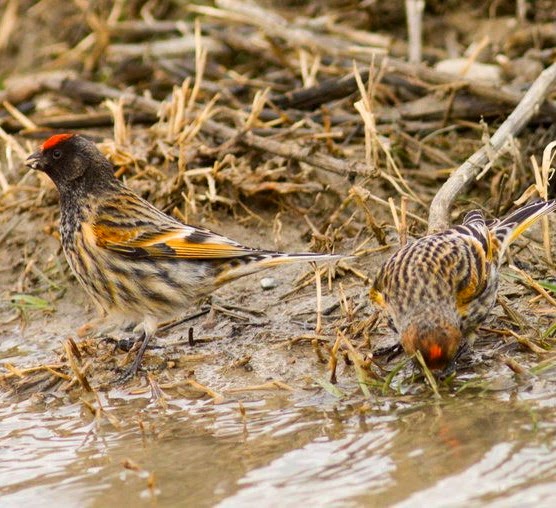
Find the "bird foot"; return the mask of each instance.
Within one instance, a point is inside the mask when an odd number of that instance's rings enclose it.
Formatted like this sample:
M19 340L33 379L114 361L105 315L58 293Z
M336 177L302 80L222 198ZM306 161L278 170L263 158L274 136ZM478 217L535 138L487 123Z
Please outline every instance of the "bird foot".
M386 361L389 362L396 356L402 352L402 345L398 343L391 346L382 347L377 349L372 352L373 357L377 358L378 357L386 357Z
M440 381L443 381L450 377L450 376L456 372L457 368L457 364L455 360L452 360L442 371L438 372L437 377Z
M130 337L122 338L118 339L110 336L103 336L100 340L105 343L108 343L114 345L114 351L119 350L127 353L130 352L137 343L140 338L136 337Z

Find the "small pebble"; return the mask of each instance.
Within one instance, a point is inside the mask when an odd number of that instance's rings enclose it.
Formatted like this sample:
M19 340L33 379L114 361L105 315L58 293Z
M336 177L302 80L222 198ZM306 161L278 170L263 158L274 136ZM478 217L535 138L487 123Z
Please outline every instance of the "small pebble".
M260 284L262 288L262 289L267 290L273 289L277 287L279 283L275 278L271 277L265 277L260 280Z

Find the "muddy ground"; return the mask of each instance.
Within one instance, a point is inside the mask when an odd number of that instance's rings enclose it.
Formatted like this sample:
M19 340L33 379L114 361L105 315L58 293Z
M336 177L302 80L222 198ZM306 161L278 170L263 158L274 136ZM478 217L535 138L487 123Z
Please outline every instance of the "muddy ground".
M47 17L38 34L14 32L4 47L5 68L14 63L3 98L18 102L24 119L6 111L3 127L16 136L4 135L1 262L2 330L6 361L18 368L42 361L67 361L59 346L94 313L63 259L57 236L57 193L47 177L28 171L21 162L39 141L62 128L29 128L58 121L103 143L101 147L133 189L176 217L213 229L246 244L285 251L315 250L356 256L323 269L323 329L316 332L316 295L314 282L295 290L297 281L311 279L311 267L281 269L246 278L216 292L214 300L237 308L227 314L220 307L160 338L144 365L166 381L189 376L215 390L260 384L272 379L303 386L328 377L329 352L340 330L356 349L352 354L344 343L339 349L346 361L339 378L354 379L351 354L358 355L370 378L379 383L387 372L372 361L372 350L393 339L367 298L368 287L380 265L399 245L399 230L386 200L398 206L403 195L409 213L406 227L410 236L424 234L428 204L453 166L480 147L487 128L492 132L505 115L493 114L482 124L458 117L458 111L447 110L442 120L423 112L416 114L416 104L443 99L438 91L417 99L418 88L405 88L389 78L370 92L376 108L375 128L366 142L353 104L361 97L356 90L341 99L320 98L319 118L302 109L285 109L282 119L271 114L299 70L306 85L337 76L341 80L345 57L330 57L315 34L318 50L283 46L277 61L265 45L277 35L259 19L272 15L304 27L291 5L253 7L254 29L238 4L224 2L219 11L194 5L186 12L201 14L197 28L207 35L183 53L157 53L150 42L158 32L134 17L139 4L125 5L120 21L95 30L96 42L85 44L90 50L66 52L55 46L57 40L68 49L77 36L66 31L73 25L83 30L115 12L98 3L87 22L78 19L79 8L70 10L60 35L52 32L54 21ZM501 295L506 305L483 333L484 355L491 358L488 370L508 371L505 352L524 354L527 364L540 360L534 353L550 347L553 306L518 281L523 276L507 270ZM534 181L529 153L539 159L554 130L540 115L524 133L517 147L496 161L490 173L459 198L451 217L455 222L469 208L480 207L488 214L504 214ZM440 24L459 36L459 45L476 39L490 27L498 27L477 59L490 66L496 50L510 62L534 51L507 28L518 22L503 14L489 18L473 7L448 16L434 6L425 20L427 29ZM205 130L207 114L219 122L246 120L263 139L272 136L287 147L291 141L336 163L362 161L351 174L321 169L318 164L254 149ZM87 375L103 386L129 357L110 342L80 344ZM136 94L146 91L159 101L159 121L133 118L141 113L123 99L97 104L98 90L83 92L85 77L92 86L120 88L127 79ZM514 247L515 261L535 279L550 280L554 268L543 253L538 227ZM332 4L318 12L342 20L329 26L328 43L335 40L341 51L347 35L339 29L352 23L359 42L366 22L353 19L354 6ZM8 11L15 26L31 24L49 8L47 1L34 4L28 16ZM551 34L539 20L529 22L547 32L530 57L539 67L547 56ZM180 9L162 1L154 10L169 21L179 18ZM236 33L260 45L238 54ZM28 55L38 35L45 37L45 55ZM39 89L25 89L26 77L46 70L46 81L38 74ZM440 60L449 55L431 51L433 39L426 39L425 58ZM518 79L506 73L509 90L523 89L523 72ZM406 113L394 124L388 118L397 102ZM261 277L274 277L277 287L267 291L261 287ZM477 21L477 34L464 36L457 26L470 26ZM246 119L251 98L262 119ZM518 344L505 327L530 340L529 347ZM267 107L256 99L265 79ZM180 73L186 81L172 92L170 86ZM198 308L195 302L184 302L184 315ZM128 56L140 46L152 56ZM173 41L173 27L157 27ZM298 59L279 69L285 55ZM468 97L451 94L452 106ZM304 4L306 15L317 15L310 4ZM313 77L306 76L309 60L313 59ZM186 106L185 114L175 110L181 99ZM92 116L97 119L90 128L81 127ZM395 30L382 38L397 42ZM268 67L256 66L257 53ZM76 63L78 55L88 56L84 64ZM104 84L95 84L95 77L104 76ZM238 9L230 25L225 19ZM191 326L195 345L187 339ZM368 21L374 19L372 11L365 11ZM397 71L392 78L408 79ZM207 105L215 99L216 110Z

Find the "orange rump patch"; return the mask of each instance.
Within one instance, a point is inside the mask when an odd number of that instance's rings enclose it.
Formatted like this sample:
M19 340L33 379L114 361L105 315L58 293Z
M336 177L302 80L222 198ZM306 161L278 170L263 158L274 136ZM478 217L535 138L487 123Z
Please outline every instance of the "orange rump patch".
M438 345L435 344L430 347L429 352L429 356L431 360L437 360L441 358L443 353L442 348Z
M66 140L74 136L74 134L59 134L52 136L44 142L41 146L41 148L43 151L51 148L55 146L61 142Z

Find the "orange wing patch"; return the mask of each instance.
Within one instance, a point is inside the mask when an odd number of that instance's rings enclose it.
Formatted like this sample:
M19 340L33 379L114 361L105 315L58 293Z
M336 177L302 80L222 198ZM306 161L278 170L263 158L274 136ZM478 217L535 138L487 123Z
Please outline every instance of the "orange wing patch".
M84 223L82 227L85 235L89 234L93 235L94 241L98 246L108 248L112 245L119 245L124 246L129 242L137 238L137 232L132 229L117 229L113 227L108 227L96 224L92 227Z
M108 227L96 224L92 229L94 241L97 245L112 251L139 257L192 259L221 259L241 257L257 251L233 244L212 242L200 243L187 241L187 232L179 228L155 233L151 233L135 229Z
M210 258L219 259L234 257L239 257L247 255L254 252L254 250L244 248L233 244L217 243L194 243L188 242L187 238L174 238L164 243L176 253L175 257L186 258Z
M481 266L479 274L473 264L466 266L465 270L471 271L465 286L458 290L456 296L456 303L458 311L460 315L466 315L468 304L483 292L488 282L489 263L488 258L489 253L484 253L482 246L480 247L474 243L475 250L474 255L480 262ZM489 240L488 247L491 256L493 243ZM481 273L482 277L480 278Z
M458 308L466 306L470 302L471 302L480 291L482 286L477 279L477 274L473 273L470 278L467 285L463 288L457 293L456 298Z
M491 263L494 259L498 260L498 256L499 248L498 250L499 243L496 237L492 231L488 230L486 235L487 241L487 246L488 246L486 254L486 260Z

